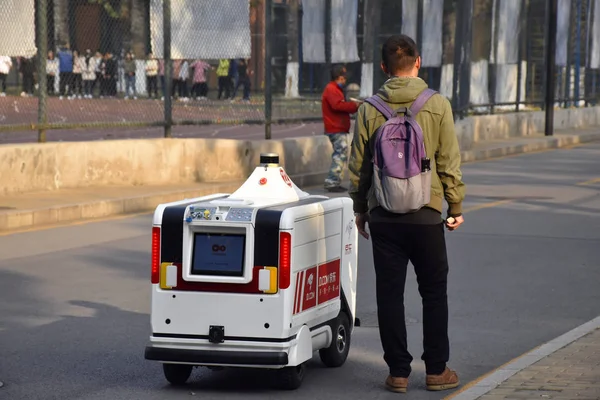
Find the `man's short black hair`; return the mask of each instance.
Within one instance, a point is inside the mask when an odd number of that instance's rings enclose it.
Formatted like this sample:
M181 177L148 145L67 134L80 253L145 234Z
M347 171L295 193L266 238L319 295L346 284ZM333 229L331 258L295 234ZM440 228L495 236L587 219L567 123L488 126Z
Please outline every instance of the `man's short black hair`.
M394 35L387 39L382 48L382 61L390 74L394 74L411 70L419 56L419 52L415 41L407 35Z
M344 65L336 65L332 68L331 75L333 81L334 81L338 79L339 77L346 76L346 69Z

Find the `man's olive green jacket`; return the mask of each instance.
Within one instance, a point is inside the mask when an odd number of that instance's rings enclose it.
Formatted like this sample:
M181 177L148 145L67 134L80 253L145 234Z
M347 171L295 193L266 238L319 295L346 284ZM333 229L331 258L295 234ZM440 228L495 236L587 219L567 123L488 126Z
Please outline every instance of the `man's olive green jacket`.
M448 215L455 216L462 213L462 203L465 196L465 186L462 180L460 150L455 132L452 111L449 101L441 95L437 94L430 98L417 115L416 119L423 131L427 156L431 161L432 180L431 199L427 206L442 213L444 198L448 204ZM350 182L349 196L354 200L354 212L365 213L379 205L372 190L374 133L386 120L374 107L367 103L363 103L358 110L356 120L349 164ZM407 77L395 77L388 80L379 90L377 94L393 109L404 107L410 107L419 94L428 86L421 78Z

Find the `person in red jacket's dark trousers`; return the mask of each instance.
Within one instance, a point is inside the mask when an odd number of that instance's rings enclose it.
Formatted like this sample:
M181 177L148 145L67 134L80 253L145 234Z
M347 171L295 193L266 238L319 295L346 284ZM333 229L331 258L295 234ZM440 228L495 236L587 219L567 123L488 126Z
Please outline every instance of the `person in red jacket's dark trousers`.
M350 127L350 115L357 112L359 106L358 102L346 101L343 89L346 83L346 67L339 65L332 68L332 81L326 86L322 95L322 110L325 132L332 144L333 150L331 167L328 175L324 182L325 189L331 192L344 192L348 190L341 186L342 175L347 162L348 154L348 138Z

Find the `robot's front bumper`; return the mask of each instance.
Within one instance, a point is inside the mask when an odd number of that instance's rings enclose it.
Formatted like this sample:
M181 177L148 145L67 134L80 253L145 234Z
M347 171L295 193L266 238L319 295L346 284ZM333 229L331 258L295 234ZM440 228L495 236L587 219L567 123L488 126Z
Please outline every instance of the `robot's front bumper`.
M194 339L151 336L150 342L145 349L145 359L169 363L181 363L205 366L221 366L271 368L280 368L290 365L291 360L290 354L294 350L295 342L294 338L284 341L275 341L271 342L263 340L227 340L222 343L211 343L205 339Z
M263 367L267 366L278 367L284 366L288 364L288 355L286 352L240 351L205 350L179 349L160 347L147 346L145 352L145 359L164 362L194 364L199 365L240 366L252 366Z

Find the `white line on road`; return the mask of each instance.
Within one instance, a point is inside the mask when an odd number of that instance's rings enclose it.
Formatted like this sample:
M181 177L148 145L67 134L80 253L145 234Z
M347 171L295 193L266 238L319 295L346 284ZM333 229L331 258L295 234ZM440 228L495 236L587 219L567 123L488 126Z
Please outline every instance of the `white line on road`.
M235 139L239 139L262 138L264 135L264 131L257 131L259 132L246 133L242 133L234 134L228 138ZM296 126L289 128L277 130L272 130L272 136L276 136L280 133L289 132L287 133L306 127L303 123L301 126ZM314 131L313 134L314 136Z
M585 323L562 335L524 354L494 370L490 373L479 378L466 385L460 390L444 398L444 400L475 400L489 392L514 375L550 355L572 343L600 327L600 315L594 319Z
M210 135L213 137L222 132L234 129L245 125L234 125L232 126L226 127L214 130L212 134Z

